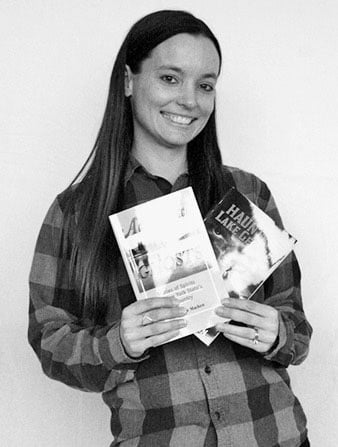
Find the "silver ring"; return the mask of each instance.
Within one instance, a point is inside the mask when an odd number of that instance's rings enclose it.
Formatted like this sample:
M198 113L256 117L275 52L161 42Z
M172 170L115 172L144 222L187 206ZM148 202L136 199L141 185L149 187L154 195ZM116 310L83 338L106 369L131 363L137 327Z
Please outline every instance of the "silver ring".
M257 345L259 341L259 334L257 329L255 328L254 327L255 334L253 338L252 339L253 344Z
M154 320L146 313L145 313L142 318L142 326L148 325L154 322L156 320Z

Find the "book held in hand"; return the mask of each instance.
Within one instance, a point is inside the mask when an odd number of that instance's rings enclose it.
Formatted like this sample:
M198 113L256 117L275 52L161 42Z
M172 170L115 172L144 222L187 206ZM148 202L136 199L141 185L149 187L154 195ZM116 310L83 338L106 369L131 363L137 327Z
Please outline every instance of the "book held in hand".
M221 274L224 289L231 298L250 299L272 273L276 269L292 250L297 240L288 233L288 232L278 227L274 221L263 211L235 188L231 188L217 205L212 208L205 218L205 223L217 260ZM196 334L204 343L209 344L216 338L217 334L214 328L209 328Z
M208 236L198 205L191 187L189 187L146 202L112 215L109 218L124 261L127 272L137 300L154 297L174 296L182 301L182 306L186 307L188 311L186 316L187 326L180 330L179 338L215 325L220 319L213 310L221 304L221 299L225 297L223 286L216 257Z

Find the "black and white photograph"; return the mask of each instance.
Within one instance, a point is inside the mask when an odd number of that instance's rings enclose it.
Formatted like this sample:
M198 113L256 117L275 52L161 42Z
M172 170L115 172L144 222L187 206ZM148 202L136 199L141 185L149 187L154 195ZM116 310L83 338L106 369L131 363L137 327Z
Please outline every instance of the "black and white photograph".
M1 206L0 417L1 446L10 447L336 447L338 408L338 306L336 283L338 210L335 201L338 189L338 2L334 0L81 0L0 0L0 128ZM155 225L154 202L180 196L186 188L193 191L204 236L182 227L176 247L172 234L176 213L168 216L165 225ZM232 189L253 204L239 211L234 203L217 213L217 225L208 225L207 216ZM269 232L276 228L283 233L288 250L280 252ZM110 219L126 212L130 214L117 237ZM140 206L148 209L149 234L143 234L141 215L133 212ZM131 241L129 255L120 250L119 237ZM268 216L271 226L262 228L262 216ZM176 207L183 219L185 208L179 200ZM135 286L135 271L146 277ZM196 277L203 274L211 277L203 285ZM232 233L222 239L223 228Z

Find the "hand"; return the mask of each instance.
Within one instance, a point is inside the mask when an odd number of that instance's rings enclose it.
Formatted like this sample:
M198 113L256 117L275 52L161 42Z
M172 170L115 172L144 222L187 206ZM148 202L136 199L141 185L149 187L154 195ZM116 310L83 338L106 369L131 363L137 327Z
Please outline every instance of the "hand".
M216 329L221 332L227 338L241 345L252 349L258 352L263 353L267 352L273 345L277 338L279 331L279 321L278 312L274 307L248 300L228 298L221 301L223 305L215 310L216 314L227 319L246 324L248 327L237 326L227 323L216 324Z
M180 301L173 297L156 297L137 301L123 309L120 326L120 337L125 350L130 357L140 357L146 349L165 343L179 334L179 330L186 326L186 320L177 318L186 315L187 309L179 305Z

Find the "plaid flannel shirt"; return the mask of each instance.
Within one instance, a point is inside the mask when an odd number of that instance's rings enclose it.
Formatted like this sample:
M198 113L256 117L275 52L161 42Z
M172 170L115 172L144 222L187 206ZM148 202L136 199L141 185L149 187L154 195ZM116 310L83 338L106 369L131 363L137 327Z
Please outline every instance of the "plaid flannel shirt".
M135 300L122 260L118 262L117 284L112 284L111 303L107 317L107 325L103 327L85 327L80 325L79 303L68 277L69 269L68 260L62 259L57 251L58 243L63 224L63 194L60 194L49 209L39 234L30 275L30 309L29 340L40 360L44 372L51 378L85 391L101 392L104 400L111 410L111 427L114 438L111 445L157 447L206 447L210 428L216 433L218 446L298 447L307 437L306 419L299 402L292 392L286 367L290 364L299 364L306 358L312 330L304 314L300 291L300 271L293 252L254 295L254 300L273 306L279 311L280 326L277 346L266 356L231 342L221 335L208 347L195 337L191 336L151 349L147 355L137 360L128 357L122 346L119 335L121 309ZM187 186L189 182L188 174L181 175L172 187L164 180L148 173L134 160L130 161L125 181L125 208ZM266 184L253 175L236 168L224 167L225 181L237 188L281 225L280 217L274 201Z

